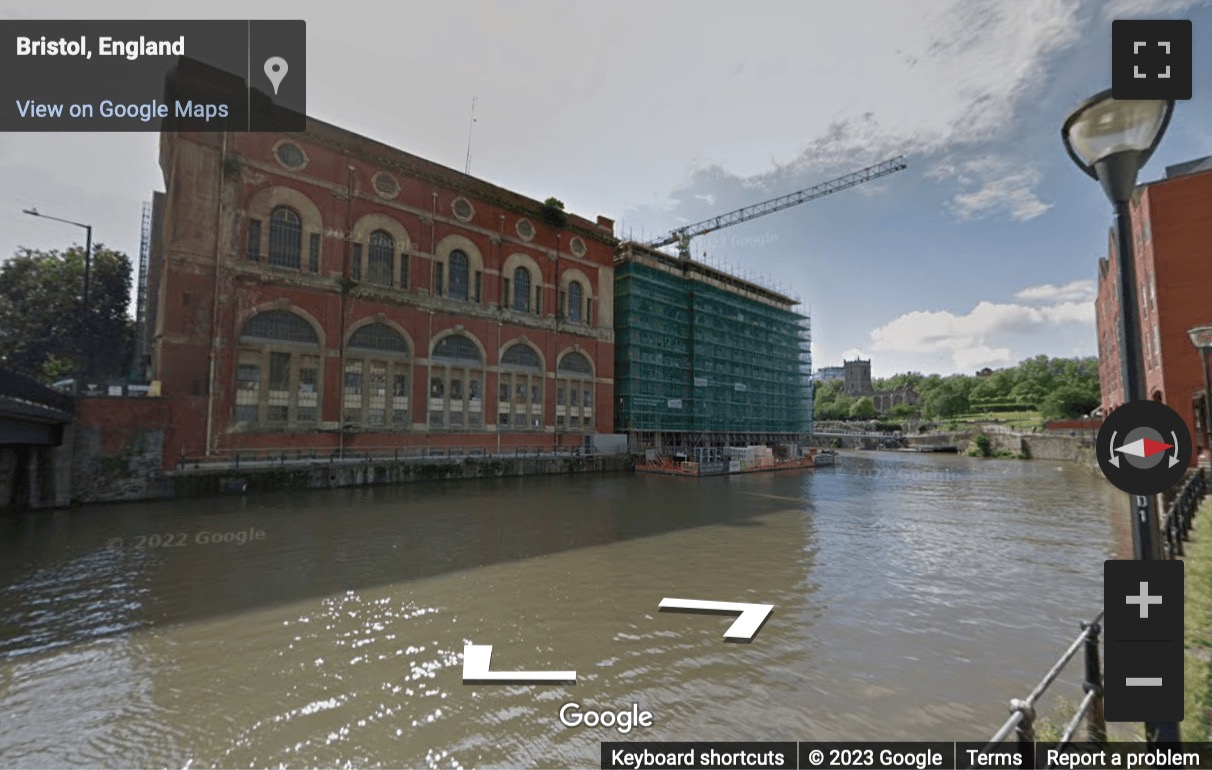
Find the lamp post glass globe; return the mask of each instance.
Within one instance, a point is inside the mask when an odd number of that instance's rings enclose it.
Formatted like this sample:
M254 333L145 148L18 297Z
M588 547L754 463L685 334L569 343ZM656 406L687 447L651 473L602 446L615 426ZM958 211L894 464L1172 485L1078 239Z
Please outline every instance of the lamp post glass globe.
M1113 204L1126 203L1135 188L1137 173L1149 159L1165 131L1175 102L1166 100L1115 100L1108 89L1080 104L1068 117L1062 127L1063 142L1070 157L1087 175L1099 181Z
M1113 154L1126 151L1145 152L1153 148L1164 124L1171 103L1161 100L1117 100L1106 98L1079 107L1073 114L1068 125L1069 145L1088 168Z
M1193 328L1188 331L1189 337L1194 347L1201 350L1207 350L1212 349L1212 325Z

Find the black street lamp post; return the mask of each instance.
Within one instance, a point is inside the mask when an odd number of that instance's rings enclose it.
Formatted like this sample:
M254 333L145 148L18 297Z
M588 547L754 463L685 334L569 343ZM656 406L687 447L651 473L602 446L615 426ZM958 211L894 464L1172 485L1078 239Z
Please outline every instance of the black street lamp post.
M1136 186L1137 176L1156 148L1169 123L1174 105L1173 100L1114 100L1109 89L1089 98L1070 113L1060 130L1068 155L1086 174L1098 181L1115 208L1117 229L1117 283L1121 324L1120 361L1124 403L1146 399L1136 270L1134 260L1129 203ZM1131 495L1129 499L1133 517L1134 557L1139 560L1161 559L1156 500L1154 495ZM1175 742L1179 740L1177 723L1146 723L1146 734L1150 742Z
M83 228L86 232L86 243L84 256L85 264L85 269L82 306L86 312L89 305L91 258L92 226L39 213L36 208L22 210L25 214L55 221Z
M91 259L92 241L92 225L77 222L46 215L38 212L36 208L22 210L25 214L79 227L84 229L86 233L86 240L84 256L84 263L85 269L82 299L77 319L78 326L77 335L88 335L92 329L89 322L90 312ZM86 376L93 376L94 355L93 348L87 337L81 336L77 340L84 340L84 367Z
M1204 389L1203 420L1206 437L1206 448L1212 453L1212 389L1209 385L1209 354L1212 350L1212 326L1204 326L1191 329L1187 332L1193 345L1200 351L1201 357Z

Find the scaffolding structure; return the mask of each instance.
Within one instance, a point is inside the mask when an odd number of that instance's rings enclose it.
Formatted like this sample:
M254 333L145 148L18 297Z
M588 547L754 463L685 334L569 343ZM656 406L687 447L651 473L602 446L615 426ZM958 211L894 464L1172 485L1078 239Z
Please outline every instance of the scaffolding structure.
M810 326L808 318L795 310L799 301L703 264L675 258L639 243L623 243L615 260L615 363L616 431L629 434L635 448L701 448L800 441L811 432L811 387Z
M152 205L151 201L144 201L142 208L141 233L136 294L136 316L135 327L137 335L134 360L132 364L132 371L139 379L145 375L143 364L149 352L150 342L150 334L147 328L146 307L149 259L151 235Z

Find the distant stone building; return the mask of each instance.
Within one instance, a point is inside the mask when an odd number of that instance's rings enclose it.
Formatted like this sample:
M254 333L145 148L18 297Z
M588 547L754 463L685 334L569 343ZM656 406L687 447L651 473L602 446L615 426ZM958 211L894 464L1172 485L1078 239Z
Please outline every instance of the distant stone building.
M857 359L853 361L843 361L843 376L844 380L843 391L847 396L855 397L872 396L874 392L871 376L871 359L865 360Z
M831 367L823 367L815 372L813 376L813 380L824 382L839 380L844 379L844 367L837 366Z
M877 412L882 413L886 412L895 406L903 404L914 406L919 404L919 396L912 388L875 391L872 381L870 360L857 359L852 361L843 361L843 391L845 395L855 398L870 397Z
M872 397L876 411L882 413L887 412L895 406L903 404L916 407L919 403L919 397L916 391L910 388L875 392Z

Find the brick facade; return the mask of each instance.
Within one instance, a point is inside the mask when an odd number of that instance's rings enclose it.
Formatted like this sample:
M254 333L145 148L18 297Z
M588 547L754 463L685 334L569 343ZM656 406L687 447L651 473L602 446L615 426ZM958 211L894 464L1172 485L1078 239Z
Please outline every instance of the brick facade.
M1165 403L1185 418L1198 448L1208 446L1202 414L1203 386L1200 356L1187 337L1189 328L1212 323L1212 305L1209 301L1209 289L1212 285L1212 257L1207 248L1212 241L1212 171L1170 177L1139 188L1130 205L1145 377L1146 397ZM1120 322L1114 228L1109 236L1108 257L1100 261L1096 312L1103 414L1123 404L1119 328Z
M613 380L613 222L568 216L562 224L543 204L324 123L309 121L307 132L289 135L164 133L159 153L166 189L162 214L157 218L148 303L156 323L151 335L151 370L173 405L173 423L166 438L165 465L180 456L199 457L252 449L370 450L422 445L486 448L581 445L587 433L611 433ZM512 399L499 400L504 385Z

